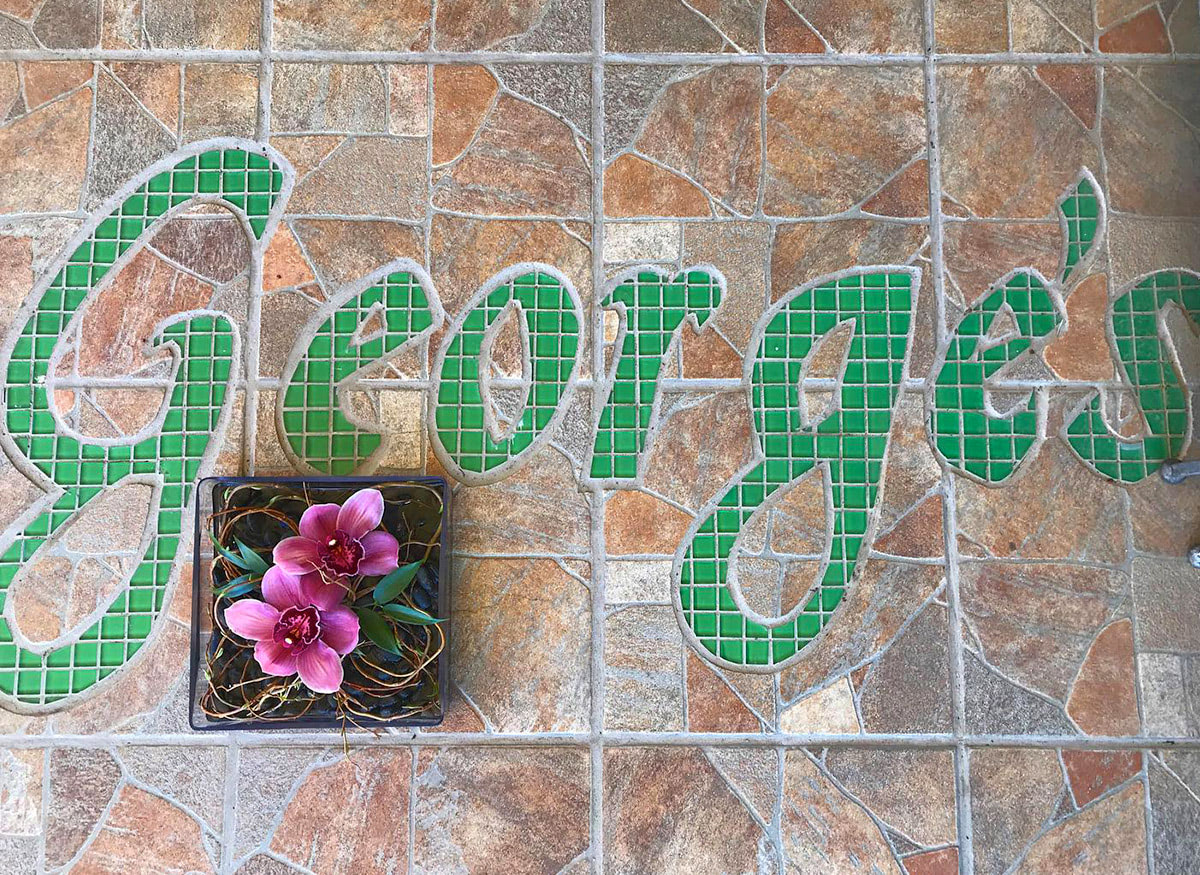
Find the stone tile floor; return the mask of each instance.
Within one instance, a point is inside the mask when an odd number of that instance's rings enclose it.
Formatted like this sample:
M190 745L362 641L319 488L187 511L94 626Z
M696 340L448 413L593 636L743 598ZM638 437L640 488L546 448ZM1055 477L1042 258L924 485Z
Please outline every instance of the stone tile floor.
M1164 486L1157 462L1189 449L1200 293L1200 32L1196 0L441 0L376 4L331 0L0 0L0 291L9 414L0 479L5 611L0 658L0 872L357 872L1193 872L1200 857L1200 579L1182 557L1200 534L1200 486ZM186 523L162 513L196 469L228 474L347 469L448 474L456 483L452 710L439 730L369 736L311 733L195 734L186 725L190 572ZM581 314L576 370L529 407L556 413L477 466L433 411L445 404L437 356L481 297L532 263L552 271ZM339 400L351 434L385 437L342 454L285 424L286 393L317 326L345 302L350 285L400 257L444 311L388 363L369 363ZM217 309L237 328L230 390L180 444L152 443L147 463L169 487L120 482L120 446L168 428L159 411L175 383L169 357L143 346L166 316ZM134 188L192 151L270 146L272 199L181 200L167 218ZM499 427L518 422L534 371L514 318L502 317L483 376ZM660 291L693 266L721 290L721 305L660 327L668 305L603 310L625 279ZM851 267L904 294L887 300L884 349L849 344L870 314L795 291L820 281L872 297ZM739 576L712 633L675 565L708 549ZM775 497L735 491L737 543L696 532L762 456ZM811 353L759 345L777 307L831 329ZM71 642L114 602L122 607L89 675ZM124 590L139 574L147 523L162 562L148 566L158 599L139 611ZM66 509L83 508L43 549L34 516L67 486ZM770 439L822 421L835 445L783 450ZM748 392L756 357L790 361L763 401ZM805 609L781 645L731 605L753 619ZM48 433L12 417L33 399L54 419ZM38 642L72 654L64 692ZM60 310L36 315L24 353L19 336L48 286ZM84 273L54 279L85 242ZM631 395L604 412L622 378ZM831 465L800 478L816 452Z

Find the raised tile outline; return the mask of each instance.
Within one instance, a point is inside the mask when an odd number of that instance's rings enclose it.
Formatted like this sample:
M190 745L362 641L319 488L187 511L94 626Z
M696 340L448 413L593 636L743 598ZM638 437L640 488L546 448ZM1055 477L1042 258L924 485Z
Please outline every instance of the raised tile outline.
M62 285L62 296L80 284L66 273L72 264L91 264L93 241L115 239L116 255L97 278L89 267L83 296L71 295L64 305L72 315L66 326L57 323L52 348L44 355L32 346L29 354L30 434L37 433L34 421L38 393L47 395L46 369L69 327L82 317L86 304L115 279L168 219L200 203L217 203L240 220L250 251L251 287L261 286L261 257L280 220L295 181L291 164L269 145L233 136L201 140L175 150L132 176L91 214L33 286L17 314L0 350L5 373L5 421L0 433L0 445L18 470L47 493L18 516L3 533L5 590L23 567L25 539L42 538L33 548L32 556L103 490L103 486L62 486L19 447L13 435L12 393L20 386L12 371L17 344L31 328L53 286ZM12 693L0 689L0 705L16 713L39 714L63 710L104 691L115 678L149 652L162 627L176 587L169 586L185 559L177 547L192 514L189 477L171 489L182 491L181 499L164 508L162 488L155 496L157 501L142 537L146 557L159 539L172 542L169 559L147 558L124 577L114 593L97 612L95 644L83 638L87 631L50 653L55 642L42 643L37 650L22 647L20 639L12 641ZM174 314L158 324L148 349L158 345L155 340L162 337L172 350L174 382L153 420L132 436L79 440L66 431L53 403L40 405L53 422L52 442L69 441L78 446L81 464L90 458L103 466L99 484L108 483L108 455L128 446L130 472L162 481L158 456L138 458L134 448L162 438L163 428L174 406L172 398L189 384L178 380L188 361L173 335L182 332L193 321L226 325L231 346L227 357L229 370L222 387L218 411L209 428L204 448L194 461L196 471L204 470L215 458L231 414L231 399L244 356L237 325L223 312L203 309ZM115 607L133 594L132 582L148 562L153 566L165 562L166 568L151 572L151 607L138 613L148 615L148 629L127 638L127 624L118 639L124 654L121 662L104 672L102 644L115 640L105 635L100 625ZM245 184L241 190L243 207L231 202L219 188L224 182L224 154L264 157L273 187L278 173L278 184L263 216L249 217L250 198L257 195ZM173 181L168 181L165 195L153 185L165 175L183 172L180 168L190 162L199 190L201 171L218 171L221 181L216 192L194 191L173 205ZM132 238L123 237L120 218L113 221L114 238L100 236L100 230L144 189L142 215L151 216L151 198L164 196L169 204L142 224ZM84 682L76 689L75 650L95 647L95 669L85 669ZM40 684L37 693L21 692L19 676L34 668L32 661L40 663ZM67 671L67 692L46 692L48 673ZM3 627L14 639L24 638L16 624L10 628L10 600L6 599ZM23 536L43 516L48 516L45 535ZM162 515L177 516L166 528L177 527L177 534L164 537ZM63 516L51 511L64 499L69 499L71 511ZM70 650L66 665L48 665L57 653ZM218 155L216 168L202 166L202 155ZM136 472L136 467L153 459L153 472ZM31 654L30 665L24 665L23 651Z

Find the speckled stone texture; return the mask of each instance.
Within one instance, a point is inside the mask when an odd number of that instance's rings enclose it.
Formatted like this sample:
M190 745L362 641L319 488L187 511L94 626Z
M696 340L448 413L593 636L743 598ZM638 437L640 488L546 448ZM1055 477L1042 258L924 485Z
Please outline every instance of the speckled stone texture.
M48 715L0 709L0 873L720 873L1192 873L1200 856L1200 575L1184 558L1200 537L1200 484L1116 483L1085 469L1058 433L1094 385L1122 379L1107 323L1110 302L1143 276L1166 267L1200 271L1200 22L1196 0L217 0L0 0L0 326L6 330L79 227L144 167L200 139L240 136L271 145L294 170L295 188L260 259L229 211L198 203L161 221L93 295L47 380L60 429L91 440L126 441L153 424L171 360L143 345L161 319L204 307L229 313L246 351L213 472L286 475L294 466L274 417L294 350L312 318L345 286L402 256L426 270L451 324L507 266L540 261L567 276L585 312L576 392L554 434L503 477L461 483L434 454L428 387L444 329L367 372L341 403L390 436L377 471L449 475L454 492L451 688L445 724L415 732L195 734L187 724L191 563L182 562L146 653L92 696ZM755 460L759 444L745 377L762 314L798 287L835 272L872 265L917 267L923 274L870 533L835 619L793 665L761 674L716 665L687 640L677 616L674 559L713 501ZM928 439L928 385L959 319L1015 269L1058 280L1063 246L1057 200L1087 167L1108 202L1098 253L1062 287L1068 327L1005 386L986 386L989 403L1034 390L1045 396L1045 438L1011 482L985 485L950 468ZM687 321L664 347L658 407L636 479L588 483L587 464L622 317L602 306L614 278L638 267L674 275L695 265L723 276L722 305L702 326ZM22 636L38 644L68 635L123 590L152 507L148 486L113 487L22 569L5 596ZM829 473L819 468L744 525L732 556L746 601L768 614L806 597L827 547ZM46 489L0 452L0 532L14 533ZM828 414L843 348L834 337L807 364L806 404ZM1200 378L1200 345L1182 313L1161 318L1188 392ZM516 319L499 331L488 379L522 378ZM1116 398L1115 428L1135 438L1144 422ZM500 389L497 408L521 400Z

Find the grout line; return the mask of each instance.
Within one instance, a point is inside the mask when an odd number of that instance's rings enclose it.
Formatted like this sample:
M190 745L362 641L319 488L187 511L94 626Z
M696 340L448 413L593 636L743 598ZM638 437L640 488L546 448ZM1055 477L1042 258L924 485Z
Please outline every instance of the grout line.
M449 732L392 733L376 736L365 730L347 734L345 741L352 750L374 747L586 747L602 739L604 745L618 747L701 747L755 749L786 749L796 747L824 747L887 750L953 750L961 746L968 749L1163 750L1200 751L1200 737L1093 736L1081 735L1004 735L936 733L920 734L883 733L850 735L771 732L715 733L608 730L598 735L587 732L495 733ZM235 732L204 732L143 734L103 733L92 735L0 735L0 746L12 749L72 748L103 749L136 746L188 746L211 747L227 744L233 735L240 750L265 747L329 747L341 743L338 731L311 731L282 734L277 730L261 731L243 730Z
M593 485L590 490L591 534L591 651L590 655L591 689L590 727L594 741L590 746L590 771L589 850L592 873L603 873L604 863L604 723L606 686L605 646L607 555L604 529L605 517L603 486ZM592 378L590 422L598 422L603 402L599 390L604 374L603 311L600 306L605 290L604 234L604 187L605 129L604 102L605 0L591 0L591 59L590 79L591 101L591 259L592 281L591 330ZM585 478L590 472L580 471Z
M1200 63L1200 53L1169 53L1159 54L1082 52L1078 53L1006 52L985 53L746 53L742 54L649 52L639 53L605 52L598 60L602 65L719 66L896 66L923 67L929 57L937 64L974 65L1043 65L1047 64L1116 66ZM102 49L0 49L0 61L44 61L67 60L108 61L147 61L181 63L261 64L264 60L286 63L348 63L519 64L535 63L592 66L597 59L595 52L508 52L398 51L290 50L261 49L257 50Z
M962 740L966 735L965 676L960 620L955 482L949 468L943 468L942 479L943 501L943 533L946 576L947 625L952 722L952 732L957 741L953 753L959 870L962 875L971 875L974 871L970 798L970 753ZM944 349L947 341L943 222L938 105L936 39L936 0L924 0L926 61L924 66L930 230L930 281L935 295L937 348Z
M221 857L220 872L231 872L233 867L236 830L236 819L237 799L239 786L238 778L240 759L240 746L236 739L231 739L226 749L226 766L223 809Z

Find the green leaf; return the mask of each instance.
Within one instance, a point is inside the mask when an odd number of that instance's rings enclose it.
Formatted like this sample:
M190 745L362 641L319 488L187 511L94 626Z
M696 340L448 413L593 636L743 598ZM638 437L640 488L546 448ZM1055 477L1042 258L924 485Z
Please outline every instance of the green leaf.
M399 567L381 579L374 589L374 601L381 605L391 602L408 588L423 562L419 561Z
M250 591L254 586L256 578L252 574L247 573L232 580L214 592L215 598L232 598Z
M381 609L400 622L417 625L432 625L443 622L418 609L399 604L386 604Z
M377 612L367 609L356 609L355 612L359 618L361 631L377 646L386 651L399 656L400 652L394 635L386 620Z
M264 574L269 568L268 563L255 551L239 539L235 537L235 541L244 560L248 569L257 574Z
M210 532L210 539L216 551L223 557L242 570L249 571L249 567L244 559L221 545Z

